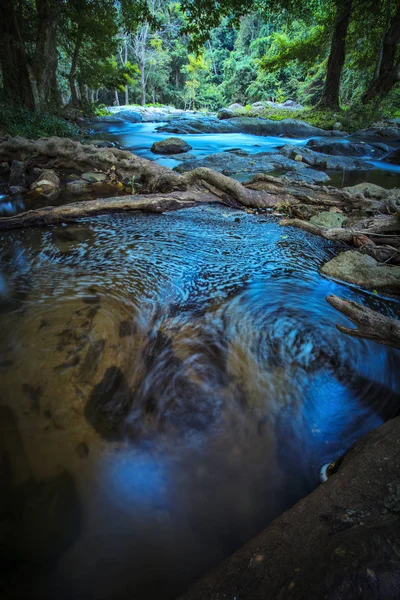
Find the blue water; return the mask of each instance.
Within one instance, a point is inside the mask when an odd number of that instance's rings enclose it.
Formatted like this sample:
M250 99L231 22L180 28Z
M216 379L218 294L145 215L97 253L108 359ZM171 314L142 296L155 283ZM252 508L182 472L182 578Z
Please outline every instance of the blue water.
M277 218L210 205L160 215L140 214L102 216L71 225L3 232L0 236L0 386L3 404L15 414L15 431L0 423L0 449L11 465L13 480L3 489L3 498L12 497L29 476L40 482L67 470L76 486L80 517L67 518L68 506L59 510L57 538L73 530L75 535L56 553L52 536L41 537L52 509L30 511L19 536L23 548L10 542L8 566L4 576L5 589L33 599L172 599L204 572L218 563L319 483L320 466L339 457L358 437L397 413L400 401L400 352L373 342L345 336L335 326L349 321L325 302L331 293L369 305L392 317L400 314L400 303L323 278L318 268L339 251L332 243L298 230L280 227ZM97 403L97 416L110 402L117 407L115 426L108 428L87 409ZM141 125L142 141L127 131L125 142L145 148L150 125ZM198 136L199 153L217 143L213 136ZM238 146L237 136L226 136L218 143ZM40 558L44 546L55 559L45 563ZM27 540L38 552L23 553ZM256 139L258 143L273 146L277 141ZM243 136L251 148L253 136Z

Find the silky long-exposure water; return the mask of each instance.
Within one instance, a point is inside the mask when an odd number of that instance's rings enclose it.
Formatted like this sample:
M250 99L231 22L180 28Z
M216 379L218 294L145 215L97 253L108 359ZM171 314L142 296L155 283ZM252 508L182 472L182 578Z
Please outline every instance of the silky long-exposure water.
M2 597L54 599L169 599L259 531L275 517L316 486L321 465L336 458L361 435L395 413L400 399L399 352L376 343L344 336L334 326L347 320L327 304L324 298L331 293L365 302L389 314L398 314L400 304L325 279L318 274L318 267L338 250L328 242L295 229L280 228L276 218L209 205L161 215L141 214L102 216L74 225L9 232L1 234L1 336L0 340L1 402L0 450L2 474L1 514Z

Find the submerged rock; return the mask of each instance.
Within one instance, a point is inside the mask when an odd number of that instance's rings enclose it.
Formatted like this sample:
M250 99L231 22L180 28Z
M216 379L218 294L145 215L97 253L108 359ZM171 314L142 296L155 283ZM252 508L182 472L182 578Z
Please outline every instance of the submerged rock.
M400 292L400 267L396 266L391 266L380 263L370 256L356 251L347 251L341 253L321 267L321 273L326 276L343 281L354 284L367 289L390 292Z
M90 183L82 179L78 179L76 180L67 182L66 186L66 190L72 194L75 195L79 195L83 194L87 192L91 189Z
M93 183L98 182L103 182L107 177L105 173L97 172L87 172L82 174L82 179L86 180L85 181Z
M318 226L330 228L338 228L342 227L343 223L346 219L345 215L339 213L326 211L322 211L310 219L311 223Z
M187 152L193 148L185 141L176 137L172 137L158 142L154 142L150 149L153 153L166 154L178 154Z

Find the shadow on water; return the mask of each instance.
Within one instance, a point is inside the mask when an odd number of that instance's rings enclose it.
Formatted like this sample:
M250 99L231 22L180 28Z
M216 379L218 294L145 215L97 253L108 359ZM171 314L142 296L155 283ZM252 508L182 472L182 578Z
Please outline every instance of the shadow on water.
M283 230L273 217L257 216L217 206L202 207L161 215L131 214L99 217L78 225L11 232L1 236L0 372L3 407L16 441L11 443L8 425L1 430L7 457L2 462L7 489L16 492L29 483L32 498L41 485L50 492L62 476L64 484L54 522L43 514L47 495L37 512L30 509L23 518L30 541L23 556L30 563L31 587L42 599L54 598L54 587L62 583L66 599L172 599L202 573L219 562L318 484L319 466L338 457L358 437L398 411L400 396L399 351L345 336L335 326L347 320L324 301L330 292L374 306L390 315L399 314L400 304L321 278L317 268L337 251L330 243L297 230ZM45 544L29 532L43 522L47 546L53 549L53 533L65 522L49 561ZM21 456L19 482L10 480L8 462ZM5 579L5 595L20 590L15 579ZM13 536L7 539L5 550L12 558Z

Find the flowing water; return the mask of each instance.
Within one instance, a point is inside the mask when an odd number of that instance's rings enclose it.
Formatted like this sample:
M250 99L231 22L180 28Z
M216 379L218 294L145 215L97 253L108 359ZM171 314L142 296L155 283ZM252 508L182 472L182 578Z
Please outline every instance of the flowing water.
M210 205L160 215L140 214L101 216L74 225L6 232L0 235L0 390L0 462L1 476L0 515L1 597L26 599L169 600L268 524L275 517L318 485L320 466L336 458L361 435L398 412L400 397L400 351L338 333L335 324L348 321L325 302L329 293L363 302L389 315L400 315L400 304L320 277L317 269L341 248L298 230L281 228L276 218Z

